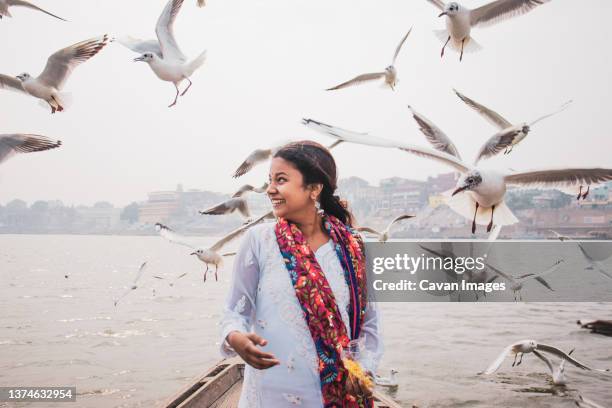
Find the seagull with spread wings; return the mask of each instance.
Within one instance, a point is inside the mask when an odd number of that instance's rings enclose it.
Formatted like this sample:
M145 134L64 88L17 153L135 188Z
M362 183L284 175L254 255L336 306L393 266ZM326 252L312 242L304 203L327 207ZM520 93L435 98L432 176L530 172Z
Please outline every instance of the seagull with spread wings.
M385 68L385 70L381 72L370 73L359 75L352 79L335 86L327 89L327 91L340 89L367 82L383 79L385 84L394 90L398 81L397 76L397 71L395 67L395 64L400 51L404 43L411 32L412 27L404 36L397 47L394 54L391 64Z
M44 13L48 15L61 20L66 21L66 20L39 7L27 1L21 0L0 0L0 20L4 17L12 17L11 13L9 12L9 8L15 6L19 6L36 10Z
M534 279L549 290L554 291L550 285L544 280L543 276L547 275L559 269L564 260L557 260L552 266L541 272L536 274L532 273L525 274L517 277L503 272L502 271L486 262L485 265L489 267L493 272L507 280L510 284L510 288L514 293L515 301L517 300L522 301L522 295L521 291L525 283L532 279Z
M553 366L552 362L542 353L535 351L533 352L539 359L543 361L549 370L551 374L552 380L553 385L558 386L564 386L567 384L567 380L565 376L565 367L566 359L561 359L559 366ZM569 356L573 353L575 349L571 349L567 354Z
M206 50L195 59L190 62L180 48L174 36L173 26L176 18L185 0L170 0L167 4L159 18L156 25L157 40L142 40L129 37L123 38L118 41L132 51L142 54L133 61L146 62L159 79L174 83L176 94L174 100L168 107L175 106L179 96L185 95L192 85L191 77L204 63L206 59ZM180 94L179 85L185 80L190 83Z
M460 61L462 60L464 51L476 51L481 48L474 40L471 36L471 31L472 27L482 27L495 24L504 20L527 13L536 7L551 0L496 0L475 9L470 9L455 2L446 3L441 0L427 0L441 11L439 17L446 16L446 29L442 30L436 30L436 34L444 43L441 53L441 57L444 56L444 52L447 45L451 43L452 48L460 52Z
M27 73L23 73L15 77L0 74L0 88L24 93L40 99L48 103L51 108L51 113L60 112L65 109L68 95L60 92L63 88L73 70L80 64L88 60L97 54L100 50L106 46L109 41L108 34L104 36L83 41L60 50L53 54L49 57L44 71L36 78Z
M145 271L146 271L147 263L145 260L140 266L137 274L131 285L119 298L114 301L114 306L116 307L119 301L132 292L138 288L138 282L142 277Z
M480 160L492 157L503 151L507 155L513 150L514 146L518 144L527 137L533 125L566 109L572 101L571 100L565 103L557 110L540 117L530 122L519 123L514 125L496 112L454 90L457 96L470 107L499 129L499 132L490 137L480 150L474 163L477 164Z
M251 214L246 199L243 197L235 197L237 198L232 198L207 209L198 211L201 215L221 215L230 214L237 211L241 214L248 224L251 220Z
M232 196L232 198L235 198L242 197L248 194L252 193L256 193L260 194L266 192L269 186L270 185L266 182L260 187L255 187L249 184L246 184L240 187Z
M389 238L390 232L391 227L396 223L403 220L416 217L414 215L404 214L399 216L398 216L391 221L382 232L378 232L378 231L372 228L365 226L357 227L356 229L357 231L370 233L376 235L378 238L379 242L387 242Z
M196 255L200 261L206 264L206 268L203 279L205 283L210 264L215 265L215 280L218 280L217 272L219 267L223 265L223 257L233 255L235 253L220 253L221 249L228 243L241 235L250 228L273 216L273 212L270 211L251 222L236 229L223 237L208 248L198 246L190 242L184 237L180 235L168 227L160 223L156 223L156 228L159 234L169 242L188 247L194 251L189 255Z
M291 141L287 141L271 148L263 149L256 149L245 159L234 173L233 178L237 178L242 176L252 170L252 168L269 160L284 146ZM334 148L339 145L343 141L339 140L326 147L330 150Z
M513 367L520 365L524 354L529 353L539 354L539 352L552 354L574 365L579 368L586 370L602 372L608 372L610 369L594 369L580 362L556 347L540 343L534 340L523 340L507 346L491 365L485 370L478 374L491 374L498 370L508 355L514 355ZM520 358L518 362L516 361L520 354Z
M398 149L422 157L436 161L452 168L462 174L452 194L453 198L448 201L448 205L457 213L472 220L472 234L476 229L476 224L487 225L487 232L490 232L494 225L508 225L519 222L504 202L507 186L539 188L553 188L583 184L593 184L612 180L612 169L604 168L566 168L535 170L523 172L515 172L508 174L494 170L480 168L466 163L458 157L446 152L369 135L335 127L312 119L303 119L302 123L308 127L342 141L372 146ZM439 128L427 126L428 120L424 122L428 138L439 140L450 140Z
M29 134L5 134L0 136L0 163L7 160L13 155L21 153L27 153L43 151L56 148L61 145L61 141L50 139L44 136Z

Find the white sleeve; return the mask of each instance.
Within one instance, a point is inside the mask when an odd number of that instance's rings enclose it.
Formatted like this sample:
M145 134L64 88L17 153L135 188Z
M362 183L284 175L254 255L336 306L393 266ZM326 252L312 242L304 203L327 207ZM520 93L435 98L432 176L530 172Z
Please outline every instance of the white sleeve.
M226 338L231 331L250 332L256 309L256 296L259 279L259 264L256 255L256 250L255 246L256 242L253 230L249 230L245 236L236 255L233 266L232 282L229 293L226 299L221 324L221 354L225 357L231 357L236 355L235 351L227 344Z
M381 326L380 313L376 302L368 302L365 313L363 326L359 338L363 348L358 359L360 364L364 370L369 371L375 374L379 363L382 357L384 350L380 328Z

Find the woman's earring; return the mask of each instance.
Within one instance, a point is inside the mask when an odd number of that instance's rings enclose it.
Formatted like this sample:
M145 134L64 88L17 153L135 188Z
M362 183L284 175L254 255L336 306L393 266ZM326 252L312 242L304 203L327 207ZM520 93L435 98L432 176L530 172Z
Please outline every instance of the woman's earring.
M319 201L315 200L315 208L318 215L322 216L324 214L324 210L322 209Z

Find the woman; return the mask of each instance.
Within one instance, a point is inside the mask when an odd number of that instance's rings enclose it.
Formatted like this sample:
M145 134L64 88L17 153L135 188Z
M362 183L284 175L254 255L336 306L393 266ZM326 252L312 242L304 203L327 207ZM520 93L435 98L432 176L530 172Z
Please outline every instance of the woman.
M272 159L267 193L272 203L277 222L255 226L247 232L235 259L232 288L228 297L222 324L222 354L227 357L239 354L247 364L239 408L272 408L299 405L306 407L372 407L367 381L357 373L347 371L355 365L343 359L349 346L360 345L353 356L370 375L374 372L382 354L378 314L374 304L367 303L364 250L361 238L351 227L351 216L334 193L337 181L335 162L329 151L317 142L303 141L289 144L281 148Z

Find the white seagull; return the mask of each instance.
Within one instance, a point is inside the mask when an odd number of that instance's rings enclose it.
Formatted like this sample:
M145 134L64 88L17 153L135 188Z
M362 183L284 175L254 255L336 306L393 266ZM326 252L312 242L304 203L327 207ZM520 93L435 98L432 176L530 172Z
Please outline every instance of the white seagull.
M487 232L491 231L493 225L508 225L519 222L504 202L507 186L542 188L552 188L582 184L592 184L612 180L612 169L600 168L566 168L537 170L507 174L493 170L480 168L467 164L454 155L428 148L382 138L338 128L310 119L303 119L302 123L313 129L342 141L379 147L394 148L442 163L451 167L462 174L452 195L457 197L448 201L448 205L456 212L465 217L472 220L472 232L475 233L476 224L487 225ZM444 140L447 136L436 127L427 130L439 140Z
M391 369L390 372L390 377L382 377L378 375L375 375L374 381L376 385L383 387L390 388L397 388L399 384L397 380L396 375L399 371L395 369Z
M237 198L232 198L214 206L204 210L200 210L199 213L203 215L223 215L232 213L238 211L245 219L247 223L251 221L251 214L249 210L248 204L245 198L241 197L235 197Z
M563 386L567 384L567 381L565 375L565 359L561 359L559 366L555 367L552 363L544 354L534 350L534 354L541 360L545 363L551 373L553 385L559 386ZM571 355L575 349L573 349L566 354Z
M50 139L44 136L29 134L5 134L0 136L0 163L1 163L7 160L12 156L19 153L26 153L37 152L56 148L61 145L61 141Z
M550 286L542 277L549 274L560 268L564 260L557 260L551 267L537 274L529 273L516 277L509 274L505 273L489 264L489 262L485 263L491 270L508 281L511 284L510 289L514 292L515 300L519 300L522 301L522 295L521 291L525 283L532 279L534 279L551 291L555 291Z
M251 222L236 229L225 236L209 247L205 248L188 242L186 238L178 234L166 226L160 223L156 223L156 228L160 236L175 244L186 246L194 251L189 255L196 255L198 259L206 264L206 268L203 279L205 283L210 264L215 265L215 280L218 280L217 272L219 267L223 265L223 257L233 255L235 253L219 253L223 246L232 240L240 236L250 228L255 225L270 217L274 213L270 211Z
M252 152L243 162L234 173L233 178L237 178L249 172L254 167L259 164L263 163L269 160L283 147L291 141L287 141L284 143L271 148L263 149L257 149ZM340 139L327 147L329 151L334 148L342 142Z
M261 187L255 187L249 184L246 184L240 187L232 196L232 198L235 198L244 196L250 193L264 193L266 192L268 187L269 187L268 183L264 183Z
M192 85L191 77L196 70L202 66L206 58L206 51L202 52L197 58L189 62L179 47L174 36L173 28L174 22L184 1L185 0L170 0L162 12L157 22L156 29L157 40L143 40L127 37L119 40L121 44L141 55L133 60L147 63L160 80L174 83L176 94L174 100L168 107L176 105L179 94L183 97ZM181 94L178 87L185 79L189 84Z
M370 233L376 235L378 238L379 242L388 242L391 227L396 223L403 220L416 217L414 215L404 214L399 216L398 216L391 221L382 232L378 232L378 231L372 228L364 226L355 228L357 231Z
M73 70L80 64L88 60L97 54L100 50L106 46L109 40L108 35L83 41L60 50L53 54L49 57L44 71L36 78L27 73L23 73L15 77L0 74L0 88L16 91L28 94L47 102L51 108L51 113L60 112L65 109L68 95L60 92L63 88Z
M588 263L588 266L585 267L585 270L597 270L601 274L607 278L612 280L612 275L610 272L606 271L605 266L601 260L597 260L592 257L585 249L583 243L579 241L575 241L576 242L581 253L585 259ZM554 233L557 239L561 241L567 241L565 240L573 241L571 238L561 234L553 230L549 230Z
M119 301L122 299L134 290L136 290L138 287L137 283L141 278L146 270L147 263L145 260L140 266L137 274L132 284L128 289L127 291L122 294L119 298L114 301L114 306L116 307Z
M567 361L572 364L581 369L603 372L608 372L608 369L594 369L576 360L561 350L553 346L539 343L534 340L523 340L510 345L505 348L493 363L484 371L478 374L491 374L498 370L507 356L513 354L514 358L513 367L521 364L524 353L535 353L537 351L548 353L556 356ZM520 358L518 362L516 360L520 354Z
M457 96L470 107L483 116L488 121L498 128L499 132L490 137L480 150L475 160L474 164L483 159L492 157L504 150L504 154L509 154L517 144L527 137L533 125L566 109L572 101L571 100L563 104L560 108L553 112L540 117L530 122L519 123L514 125L496 112L454 90Z
M24 7L36 10L44 13L48 15L61 20L66 21L66 20L39 7L29 2L22 0L0 0L0 20L4 17L13 17L9 11L9 7L18 6Z
M397 76L397 71L395 67L395 63L401 49L405 41L411 32L412 28L404 35L404 36L397 47L394 54L391 64L385 68L383 72L370 73L359 75L352 79L330 88L326 89L327 91L336 90L367 82L378 80L384 78L384 83L393 90L394 90L398 81Z
M603 262L595 259L586 251L584 247L582 242L578 242L578 246L583 256L589 264L585 269L588 270L597 270L601 274L607 278L612 280L612 274L606 271Z
M524 14L530 11L536 7L549 1L550 0L496 0L475 9L470 9L463 6L456 2L450 2L446 4L441 0L427 0L432 4L438 8L441 12L438 17L446 16L446 30L437 30L436 34L444 43L441 53L441 57L444 56L444 51L449 42L454 49L460 52L460 62L462 59L464 51L476 51L481 48L470 35L472 27L492 25L512 17Z

